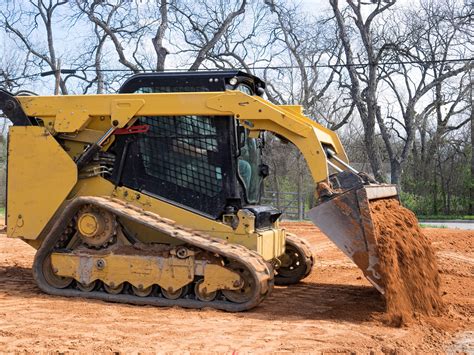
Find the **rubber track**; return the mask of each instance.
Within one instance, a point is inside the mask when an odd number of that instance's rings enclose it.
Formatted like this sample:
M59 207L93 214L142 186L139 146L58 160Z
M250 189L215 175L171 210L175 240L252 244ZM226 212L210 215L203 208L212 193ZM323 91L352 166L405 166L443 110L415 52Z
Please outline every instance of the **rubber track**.
M265 262L261 255L243 246L229 243L217 238L179 226L173 221L126 203L120 200L106 197L78 197L70 202L53 221L53 225L35 256L33 267L33 277L42 291L53 295L71 297L82 297L102 300L106 301L144 305L167 306L165 307L178 306L188 308L200 308L209 307L226 311L235 312L248 310L258 305L271 291L273 287L273 271L269 263ZM220 255L236 261L242 264L251 272L255 287L253 296L249 301L239 304L224 300L219 300L208 302L184 298L176 300L171 300L161 297L152 296L146 297L141 297L125 294L113 295L101 291L85 292L71 288L61 289L54 288L47 283L42 272L42 265L44 260L53 250L54 246L69 222L82 205L94 205L112 212L118 217L124 218L139 223L157 231L167 234L183 242Z
M288 285L295 284L307 277L311 272L314 265L314 258L312 253L311 248L308 242L294 234L286 232L286 242L290 241L300 249L304 253L306 266L305 272L303 276L298 278L292 277L279 277L278 274L275 278L275 284L280 285Z

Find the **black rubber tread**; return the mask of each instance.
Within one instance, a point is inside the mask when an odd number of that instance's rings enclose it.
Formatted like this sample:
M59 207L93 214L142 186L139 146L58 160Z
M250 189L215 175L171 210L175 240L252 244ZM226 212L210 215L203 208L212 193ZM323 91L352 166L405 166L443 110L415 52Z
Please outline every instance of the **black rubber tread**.
M92 298L112 302L127 303L141 305L150 305L170 307L177 306L188 308L200 308L209 307L225 311L236 312L248 310L258 305L272 291L274 273L272 267L256 252L239 245L228 243L220 239L212 237L200 232L193 231L178 225L173 221L119 200L106 197L77 197L67 204L60 214L54 217L53 225L45 237L44 241L35 256L33 267L33 276L39 287L43 291L50 294L59 296ZM156 296L142 297L126 294L112 295L101 291L83 292L72 288L58 289L51 286L47 283L42 272L42 264L44 260L52 251L63 231L81 206L91 204L107 210L122 218L128 219L146 226L152 229L165 233L186 243L236 261L245 266L251 273L254 280L255 288L252 298L244 303L238 304L225 300L217 300L210 302L202 302L198 300L188 299L169 300L165 298Z
M294 234L290 233L286 233L286 244L290 244L294 247L299 250L301 254L305 256L305 268L303 273L298 273L291 277L284 277L280 275L276 274L274 281L275 285L284 286L289 285L296 284L305 278L310 275L314 265L314 257L311 251L311 248L308 242Z

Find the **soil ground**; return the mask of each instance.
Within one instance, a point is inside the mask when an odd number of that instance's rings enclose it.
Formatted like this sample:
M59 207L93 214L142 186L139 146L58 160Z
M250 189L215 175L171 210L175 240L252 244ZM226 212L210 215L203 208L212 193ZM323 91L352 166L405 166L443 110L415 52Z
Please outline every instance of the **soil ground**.
M448 308L447 313L439 318L418 317L414 322L403 328L388 327L384 322L384 300L364 278L361 272L318 229L307 223L286 223L286 229L307 239L311 244L317 260L313 273L301 284L288 287L276 287L272 295L252 311L235 314L211 310L187 310L176 308L155 308L49 296L39 291L31 277L31 266L35 250L18 240L8 240L4 234L0 234L0 349L7 352L40 351L67 351L180 352L295 352L354 353L461 352L474 353L474 231L439 229L423 229L433 243L441 270L443 298Z

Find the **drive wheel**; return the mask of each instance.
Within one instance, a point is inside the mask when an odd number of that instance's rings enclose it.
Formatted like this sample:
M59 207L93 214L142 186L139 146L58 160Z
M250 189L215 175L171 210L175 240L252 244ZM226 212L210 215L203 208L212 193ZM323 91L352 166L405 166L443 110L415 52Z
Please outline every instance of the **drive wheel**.
M308 276L311 271L313 264L313 258L310 250L297 236L292 236L286 239L285 254L280 258L281 262L281 266L276 270L275 283L277 285L287 285L296 284L307 276Z
M121 293L123 293L122 292L124 288L124 283L122 283L116 286L110 286L104 283L104 290L108 293L113 295L117 295Z
M152 293L153 287L154 286L150 286L146 288L140 288L133 286L132 285L132 290L133 294L139 297L147 297Z
M51 256L47 256L44 260L43 264L42 269L43 274L46 281L50 286L60 289L63 289L67 287L72 283L73 279L71 278L59 276L54 273L51 263Z
M203 290L202 291L201 285L203 284L204 280L205 279L201 279L195 283L194 291L197 299L203 302L209 302L213 301L216 297L217 295L217 291L212 292L208 293Z
M226 267L229 269L237 273L241 276L241 288L237 290L222 290L222 294L224 295L226 299L232 302L240 304L250 301L252 299L254 287L255 286L253 280L251 273L247 269L241 265L237 263L232 262Z
M97 281L94 281L88 284L83 284L79 282L78 281L76 285L79 290L85 292L91 292L95 289L97 285Z
M171 292L162 288L161 291L164 297L170 300L176 300L180 298L184 295L185 291L185 287L183 287L172 292Z

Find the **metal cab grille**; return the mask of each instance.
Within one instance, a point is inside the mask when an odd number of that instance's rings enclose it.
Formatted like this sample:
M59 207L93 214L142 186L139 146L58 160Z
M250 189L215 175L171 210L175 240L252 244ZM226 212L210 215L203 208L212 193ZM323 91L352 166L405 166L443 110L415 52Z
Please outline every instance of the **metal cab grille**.
M169 116L165 117L145 117L140 120L145 124L150 125L149 133L139 140L139 148L145 170L149 176L212 197L221 192L223 188L223 179L222 168L219 164L218 136L216 127L210 117L204 116Z

